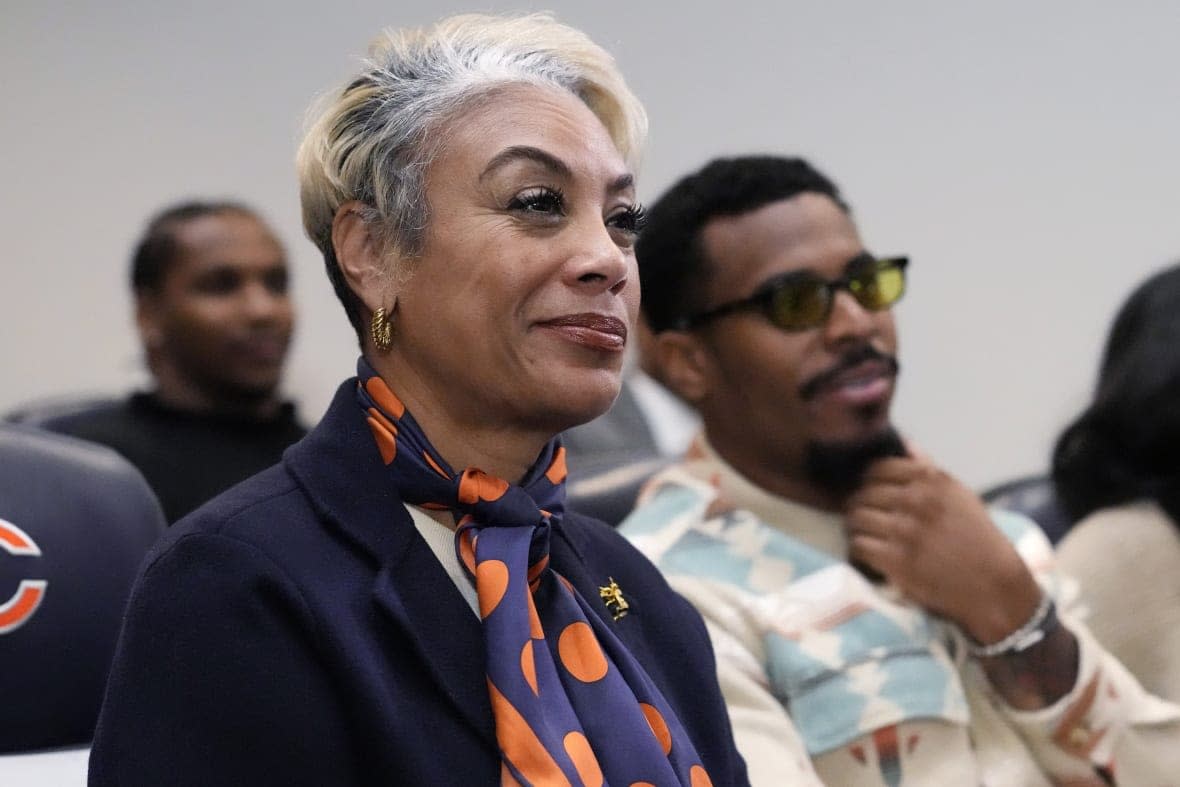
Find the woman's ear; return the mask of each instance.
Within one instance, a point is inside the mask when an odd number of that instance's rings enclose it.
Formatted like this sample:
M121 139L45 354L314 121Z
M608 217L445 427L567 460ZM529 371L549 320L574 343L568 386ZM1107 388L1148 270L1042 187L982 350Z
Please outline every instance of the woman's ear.
M391 304L387 303L389 286L388 263L381 252L381 247L370 225L365 219L366 206L358 201L349 201L339 207L333 221L331 238L338 265L350 288L372 313L381 307L389 308Z
M690 332L669 330L654 335L644 352L643 369L690 405L697 406L708 393L709 373L709 360L705 349L695 335Z

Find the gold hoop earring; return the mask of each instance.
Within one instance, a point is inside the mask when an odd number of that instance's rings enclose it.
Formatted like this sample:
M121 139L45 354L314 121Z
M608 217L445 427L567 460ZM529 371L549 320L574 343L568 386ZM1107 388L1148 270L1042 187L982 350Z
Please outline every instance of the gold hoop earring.
M392 327L391 322L384 308L379 306L372 315L370 326L370 334L375 347L380 351L386 351L390 348L392 341Z

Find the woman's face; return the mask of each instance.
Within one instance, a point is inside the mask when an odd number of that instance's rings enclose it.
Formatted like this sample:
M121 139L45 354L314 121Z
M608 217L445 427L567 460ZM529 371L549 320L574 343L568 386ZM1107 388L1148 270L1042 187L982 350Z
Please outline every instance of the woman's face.
M506 89L451 123L451 134L429 167L426 184L430 220L422 256L409 262L411 277L398 288L394 323L395 389L412 386L455 421L555 433L604 413L618 393L625 346L637 314L640 292L634 252L638 213L632 176L602 124L575 96L553 89L521 86Z

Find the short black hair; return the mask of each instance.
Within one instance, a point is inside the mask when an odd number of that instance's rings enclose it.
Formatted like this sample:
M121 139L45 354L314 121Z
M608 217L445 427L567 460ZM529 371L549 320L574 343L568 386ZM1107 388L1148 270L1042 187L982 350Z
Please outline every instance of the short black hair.
M676 327L681 320L704 307L703 294L710 272L701 236L704 226L715 217L740 215L808 191L828 196L846 213L850 212L836 185L802 158L760 155L714 159L697 172L683 178L662 195L648 212L647 221L636 248L642 292L643 314L650 328L656 333Z
M175 261L179 250L178 230L183 224L206 216L233 213L245 215L263 221L256 212L242 203L226 200L214 201L189 200L166 207L151 218L132 255L130 273L130 281L133 292L158 291L163 284L168 270Z
M1058 500L1074 522L1101 508L1144 499L1156 501L1180 527L1180 352L1180 264L1173 264L1144 281L1124 302L1109 331L1092 403L1061 433L1055 446L1052 463L1052 476Z

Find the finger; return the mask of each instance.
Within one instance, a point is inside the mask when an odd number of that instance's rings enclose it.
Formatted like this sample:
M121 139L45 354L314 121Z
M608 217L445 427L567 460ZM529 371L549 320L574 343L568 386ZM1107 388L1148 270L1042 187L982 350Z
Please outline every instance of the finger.
M904 484L912 480L920 474L924 464L912 457L887 457L875 461L869 465L864 476L864 483L881 483Z
M905 528L901 517L894 513L871 508L862 508L850 513L846 518L846 530L851 535L866 535L885 540L892 540L897 538Z
M891 577L904 558L904 549L894 541L865 533L858 533L851 536L849 540L849 560L867 565L879 573L887 577Z
M930 462L929 455L908 438L903 436L901 439L908 455L917 460L924 462Z
M871 509L889 512L903 510L907 510L910 506L908 500L910 494L907 485L885 482L877 482L872 484L861 486L848 500L846 508L849 513L863 509Z

